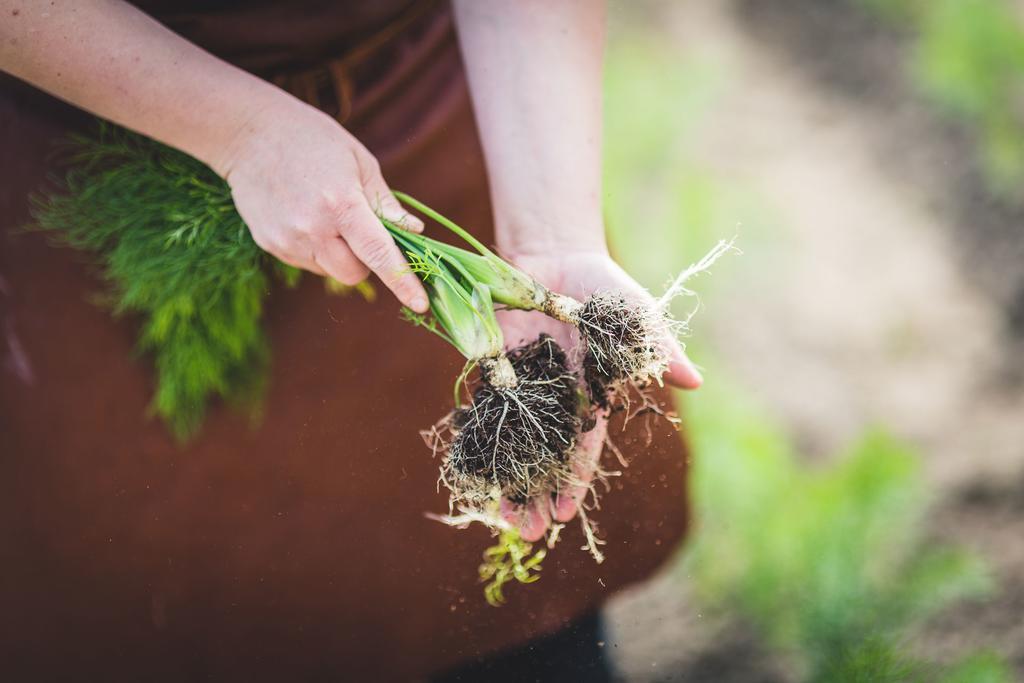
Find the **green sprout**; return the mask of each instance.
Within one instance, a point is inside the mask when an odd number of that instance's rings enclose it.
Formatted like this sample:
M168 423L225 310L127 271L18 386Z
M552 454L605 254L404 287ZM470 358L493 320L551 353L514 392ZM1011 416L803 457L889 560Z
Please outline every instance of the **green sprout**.
M406 256L410 271L418 275L427 293L430 310L427 316L407 309L402 312L404 319L433 333L453 346L468 360L455 385L455 403L458 404L459 388L474 366L480 364L487 369L490 381L497 386L508 388L516 385L515 373L504 353L504 337L495 315L491 289L462 264L460 253L471 254L418 234L409 232L381 217L382 222Z
M538 580L542 562L548 550L544 547L531 555L533 544L524 541L516 529L510 528L501 531L497 544L486 549L483 554L484 562L479 568L480 580L488 582L484 590L486 601L493 606L499 606L505 602L503 591L504 585L514 580L524 584L532 583Z
M450 263L455 264L466 277L479 284L487 286L495 302L524 310L540 310L548 291L533 279L504 260L483 244L465 229L430 207L402 192L394 192L397 198L449 230L475 249L476 253L414 233L411 237L429 248L439 257Z

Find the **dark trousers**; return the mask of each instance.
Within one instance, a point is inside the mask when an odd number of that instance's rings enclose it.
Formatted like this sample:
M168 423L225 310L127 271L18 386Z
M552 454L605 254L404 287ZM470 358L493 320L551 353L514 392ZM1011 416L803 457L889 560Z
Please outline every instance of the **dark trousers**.
M596 612L575 620L561 630L549 636L536 639L520 647L463 665L433 679L433 683L475 683L481 681L489 683L539 683L575 681L601 683L609 683L612 679L606 653L601 616Z

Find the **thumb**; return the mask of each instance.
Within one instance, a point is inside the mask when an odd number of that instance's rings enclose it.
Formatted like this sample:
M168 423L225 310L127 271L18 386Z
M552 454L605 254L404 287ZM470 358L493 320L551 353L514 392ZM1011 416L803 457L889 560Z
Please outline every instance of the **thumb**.
M666 383L676 388L692 390L700 387L703 382L703 377L692 361L688 358L677 340L670 339L670 359L668 368L663 378Z

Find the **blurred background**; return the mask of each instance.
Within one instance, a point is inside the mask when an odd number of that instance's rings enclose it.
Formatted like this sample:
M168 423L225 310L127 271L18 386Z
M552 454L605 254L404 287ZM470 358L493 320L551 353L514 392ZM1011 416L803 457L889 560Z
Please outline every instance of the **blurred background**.
M654 291L721 239L736 237L739 249L694 283L702 298L687 350L704 371L706 387L680 399L686 434L694 446L691 479L695 524L688 547L658 579L619 597L607 608L608 646L625 681L1024 681L1024 195L1024 3L1020 0L718 0L613 4L607 78L607 219L622 264ZM678 301L680 315L696 303Z

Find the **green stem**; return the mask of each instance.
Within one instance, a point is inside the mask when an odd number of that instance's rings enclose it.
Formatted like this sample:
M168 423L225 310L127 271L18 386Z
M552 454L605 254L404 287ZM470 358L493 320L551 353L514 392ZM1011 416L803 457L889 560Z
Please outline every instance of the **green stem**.
M402 192L394 191L393 194L402 202L416 209L452 231L476 249L483 255L498 258L496 254L489 249L467 231L452 221L416 199Z
M403 193L395 193L411 206L450 229L480 251L482 256L466 250L416 233L412 233L381 217L382 222L397 240L414 241L422 248L427 248L440 255L466 278L488 285L494 300L510 307L523 310L542 310L549 293L547 289L531 277L519 270L485 247L469 233L436 211Z

